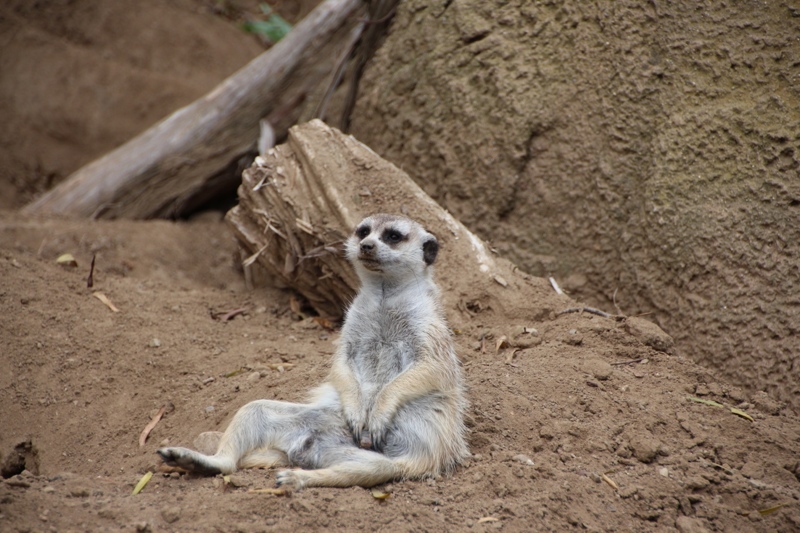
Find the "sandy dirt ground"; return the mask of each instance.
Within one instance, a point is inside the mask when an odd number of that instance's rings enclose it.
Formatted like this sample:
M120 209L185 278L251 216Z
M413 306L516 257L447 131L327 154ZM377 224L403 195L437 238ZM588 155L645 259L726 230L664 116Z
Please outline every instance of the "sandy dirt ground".
M618 321L587 314L556 314L575 303L550 291L546 280L537 280L542 297L526 303L531 313L509 317L491 308L447 308L468 382L471 459L451 477L429 481L403 481L379 488L392 496L378 501L368 489L310 489L284 497L248 491L274 486L273 471L243 471L226 483L222 479L158 473L155 448L165 444L190 445L202 431L222 431L233 413L247 401L262 398L301 401L306 390L324 378L337 334L291 311L290 293L274 290L247 291L235 264L236 246L225 224L209 214L193 222L82 222L25 218L5 211L0 219L0 306L3 347L0 363L0 409L4 415L0 443L7 475L24 464L25 470L0 482L0 529L7 531L279 531L287 529L417 531L501 528L510 531L587 529L591 531L792 531L800 527L798 464L800 428L796 414L762 394L748 395L674 352L669 337L641 317ZM141 448L137 442L143 429L164 404L170 408ZM132 488L148 470L157 472L141 494L131 496ZM63 267L55 262L61 253L72 253L79 266ZM86 286L92 256L96 256L93 289ZM220 320L219 313L246 309L230 320ZM96 297L104 293L119 311L114 312ZM517 327L534 328L537 332L516 338ZM497 341L505 334L513 345L497 349ZM753 422L731 412L732 406L743 410ZM689 397L717 402L725 407L695 402Z
M302 401L307 390L325 378L337 333L293 311L291 292L271 289L248 290L237 266L238 250L221 213L207 213L185 222L107 222L22 217L17 210L31 197L117 142L140 130L156 113L200 94L260 50L210 10L208 2L146 2L162 22L185 35L224 35L225 49L158 40L153 36L111 46L117 2L86 2L92 9L71 9L69 2L11 2L1 10L3 72L15 65L14 76L0 76L0 111L13 127L0 135L0 531L796 531L800 529L800 420L793 410L763 394L740 390L674 347L672 339L650 322L647 316L616 320L585 313L557 314L577 304L566 296L558 296L544 279L531 280L537 291L508 294L505 302L473 300L469 306L448 299L446 310L468 383L471 458L450 477L428 481L401 481L377 487L390 498L377 499L371 489L309 489L283 497L253 491L274 486L274 471L239 471L227 481L158 471L159 445L192 445L201 433L221 430L245 402L261 398ZM205 82L187 78L177 65L198 61L208 66ZM62 48L74 58L73 69L45 68ZM139 435L162 407L168 407L142 447ZM147 472L156 472L139 495L132 489ZM59 265L55 260L65 252L73 255L78 266ZM8 50L38 51L26 64ZM460 275L455 266L438 270L439 280ZM92 107L99 101L115 111L113 119ZM159 88L161 96L145 104L141 95ZM165 22L177 12L190 28ZM187 59L180 51L202 49L206 55ZM146 43L162 55L151 55L132 45ZM43 90L74 79L68 91ZM108 90L86 99L85 87ZM97 295L101 293L119 310L113 311ZM95 256L92 288L86 282Z

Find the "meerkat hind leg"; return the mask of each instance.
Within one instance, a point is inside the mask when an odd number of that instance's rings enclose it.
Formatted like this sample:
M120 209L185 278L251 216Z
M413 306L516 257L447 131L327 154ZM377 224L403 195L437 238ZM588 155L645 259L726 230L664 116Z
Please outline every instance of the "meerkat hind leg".
M396 479L404 476L404 470L401 462L374 451L353 448L346 451L348 457L327 467L312 470L306 469L296 469L279 471L276 476L277 485L301 489L305 487L348 487L355 486L370 487Z
M232 468L225 468L227 465L214 461L214 457L205 455L190 449L178 447L170 447L157 450L158 454L167 465L180 467L184 469L198 474L211 476L221 473L229 473L235 470L235 466Z
M213 455L206 455L184 448L161 448L157 452L167 464L180 467L204 475L228 474L234 472L239 467L270 466L274 464L286 464L285 451L290 449L298 439L302 439L306 434L320 426L325 427L330 426L330 417L337 418L329 412L314 406L269 400L258 400L249 403L239 409L221 438L217 452Z
M285 452L276 449L268 448L262 448L248 453L239 460L239 468L245 469L250 468L269 468L275 466L288 466L290 462L287 457Z

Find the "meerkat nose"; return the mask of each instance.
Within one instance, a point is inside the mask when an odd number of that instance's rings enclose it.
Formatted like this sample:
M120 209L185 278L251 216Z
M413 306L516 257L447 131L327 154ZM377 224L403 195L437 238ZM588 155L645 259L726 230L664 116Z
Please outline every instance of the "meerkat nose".
M370 243L361 243L360 247L362 251L366 252L371 251L375 248L374 244Z

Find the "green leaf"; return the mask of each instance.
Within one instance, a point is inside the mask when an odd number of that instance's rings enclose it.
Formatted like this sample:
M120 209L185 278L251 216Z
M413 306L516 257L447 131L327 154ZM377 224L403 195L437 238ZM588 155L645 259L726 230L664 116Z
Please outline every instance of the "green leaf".
M277 43L291 31L292 25L276 13L273 13L270 7L269 13L262 7L265 14L272 13L268 19L263 21L258 20L245 22L242 26L243 30L247 32L263 36L273 43Z

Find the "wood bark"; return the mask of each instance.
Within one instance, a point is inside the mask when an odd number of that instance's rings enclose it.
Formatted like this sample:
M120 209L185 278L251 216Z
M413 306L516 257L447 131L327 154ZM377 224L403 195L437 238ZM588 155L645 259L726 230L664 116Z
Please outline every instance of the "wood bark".
M268 151L244 172L239 192L240 204L228 212L227 217L244 251L246 269L257 264L274 280L301 293L322 316L338 320L358 289L358 280L343 254L343 245L354 227L363 217L380 212L403 214L417 220L437 236L442 249L436 264L437 277L449 309L458 308L465 312L479 312L489 308L502 309L509 290L532 290L537 281L517 271L510 262L493 257L487 246L418 187L408 175L353 138L329 127L318 120L290 128L287 142ZM539 280L539 290L550 293L550 287ZM545 299L532 296L531 302Z
M363 6L362 0L326 0L271 49L255 59L202 98L176 112L128 142L75 172L59 185L25 208L26 212L102 218L146 218L171 215L184 202L241 155L254 148L259 132L259 119L267 117L279 138L298 118L318 87L332 76L337 60L357 39L364 24L355 16Z

